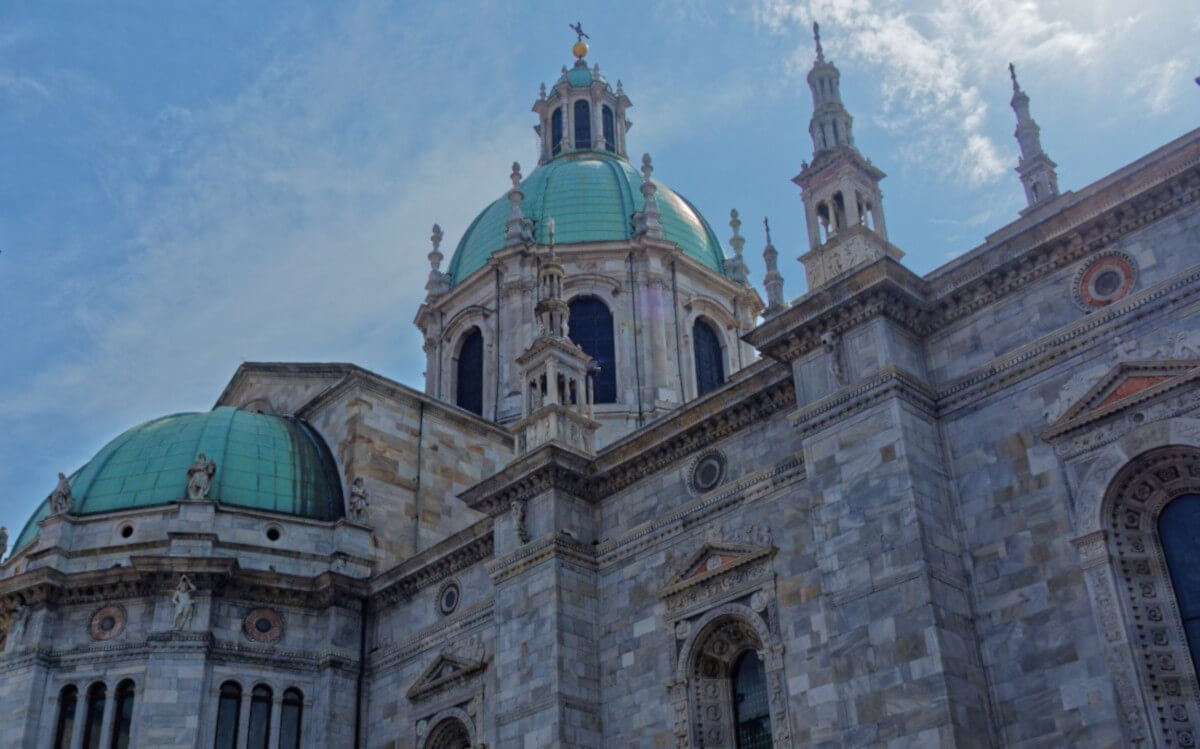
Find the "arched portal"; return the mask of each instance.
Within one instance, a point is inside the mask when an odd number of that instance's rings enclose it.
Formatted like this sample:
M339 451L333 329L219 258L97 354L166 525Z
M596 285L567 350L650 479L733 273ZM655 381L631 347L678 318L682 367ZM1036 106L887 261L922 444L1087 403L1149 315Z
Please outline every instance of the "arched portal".
M470 749L471 745L470 733L466 725L459 719L452 717L448 717L437 723L430 732L424 749Z

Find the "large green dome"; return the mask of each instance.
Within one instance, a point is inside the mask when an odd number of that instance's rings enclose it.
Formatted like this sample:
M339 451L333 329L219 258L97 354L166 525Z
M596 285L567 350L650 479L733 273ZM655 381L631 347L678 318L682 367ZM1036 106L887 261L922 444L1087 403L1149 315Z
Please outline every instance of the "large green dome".
M186 496L187 470L201 452L215 461L217 469L207 496L225 505L282 513L317 520L332 521L344 515L343 497L337 468L328 447L314 429L298 419L251 412L229 407L220 407L205 413L183 413L163 417L131 428L108 443L99 453L70 477L74 514L87 515L166 504ZM41 505L19 536L13 549L22 548L38 534L38 521L50 513L48 500Z
M521 182L523 215L535 221L535 233L538 243L548 243L545 218L555 218L555 244L629 240L632 235L632 216L643 209L643 197L640 191L641 175L629 162L612 154L592 151L577 151L557 158L538 167ZM665 185L656 181L656 192L665 238L676 244L689 256L716 271L723 272L723 251L712 229L692 205ZM491 255L502 248L510 203L506 194L488 206L469 227L458 245L448 267L451 284L457 284L483 266Z

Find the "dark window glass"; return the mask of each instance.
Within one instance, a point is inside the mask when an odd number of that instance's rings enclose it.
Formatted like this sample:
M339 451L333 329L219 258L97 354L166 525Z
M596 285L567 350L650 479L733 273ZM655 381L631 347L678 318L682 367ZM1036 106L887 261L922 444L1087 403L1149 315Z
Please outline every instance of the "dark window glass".
M301 734L301 725L303 706L303 697L301 692L293 687L284 692L281 714L279 749L298 749L302 746L300 740Z
M115 712L112 729L111 744L111 749L129 749L135 693L133 680L125 680L119 684L115 693Z
M102 727L106 698L106 685L101 682L95 682L89 689L87 696L87 711L85 719L84 734L82 745L86 749L99 749L102 738Z
M483 338L478 328L474 328L462 338L457 365L457 382L456 405L479 415L483 413Z
M724 382L724 373L721 348L717 334L707 323L697 320L693 327L693 342L695 358L697 389L697 395L702 395L716 388Z
M604 143L605 149L611 152L615 150L615 128L613 111L607 106L602 106L602 123Z
M736 745L738 749L768 749L772 746L765 669L757 651L750 650L741 655L735 663L732 675L732 687Z
M246 749L268 749L270 738L270 722L272 698L273 694L271 689L264 685L258 685L252 689L248 733Z
M596 298L586 297L570 301L569 337L597 362L600 368L594 379L594 399L596 403L616 403L616 388L613 325L612 317L606 305Z
M574 119L574 149L591 148L591 134L590 103L585 100L577 100L574 105L573 115Z
M556 155L561 152L563 133L563 112L561 106L552 112L551 121L551 146L552 154Z
M220 691L216 730L215 734L214 749L236 749L238 742L238 730L240 718L241 688L236 682L228 681L222 684Z
M1163 550L1194 665L1200 665L1200 540L1197 536L1197 531L1200 527L1200 495L1190 494L1178 497L1165 506L1158 520L1158 530Z
M59 711L54 744L55 749L69 749L74 728L78 698L78 689L72 685L68 685L61 690L59 700Z

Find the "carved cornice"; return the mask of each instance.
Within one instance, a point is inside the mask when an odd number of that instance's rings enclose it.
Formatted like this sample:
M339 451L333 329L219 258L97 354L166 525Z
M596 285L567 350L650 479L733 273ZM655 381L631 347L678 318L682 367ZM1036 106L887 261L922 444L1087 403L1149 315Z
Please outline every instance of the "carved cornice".
M380 644L373 650L369 660L368 673L373 675L390 671L400 664L426 653L437 650L448 641L491 623L494 612L494 602L489 599L412 633L404 639L394 644Z
M880 371L876 376L858 385L844 389L797 411L788 418L801 435L806 435L864 410L887 398L898 398L917 407L932 418L936 412L934 392L916 376L897 366L889 366Z
M555 443L549 443L512 462L501 471L462 493L459 497L473 509L493 517L508 511L512 502L527 500L550 490L559 490L580 498L589 498L588 479L589 458L566 449Z
M385 573L373 582L370 607L373 612L383 610L409 599L421 590L439 583L457 573L491 557L494 550L494 535L489 520L466 530L472 532L465 540L458 534Z
M591 571L597 570L597 561L594 547L580 542L560 531L525 544L514 551L489 563L487 567L493 581L497 585L549 559L559 559Z
M459 657L447 651L438 655L405 694L409 701L423 701L438 693L464 684L486 669L488 664L486 660L476 660ZM441 676L436 675L442 666L447 664L455 668L452 672Z

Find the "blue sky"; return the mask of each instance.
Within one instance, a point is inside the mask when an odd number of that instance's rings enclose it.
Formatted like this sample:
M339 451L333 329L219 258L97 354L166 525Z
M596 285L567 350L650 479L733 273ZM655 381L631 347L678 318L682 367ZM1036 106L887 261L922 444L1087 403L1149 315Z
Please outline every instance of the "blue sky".
M514 158L530 170L537 162L531 107L540 82L552 83L571 58L569 22L580 20L592 38L590 58L610 80L621 79L633 103L630 153L653 153L657 176L692 201L725 239L729 208L741 210L752 275L762 279L760 217L770 215L789 299L803 294L804 225L798 191L789 181L812 152L807 130L811 101L803 78L813 58L810 21L820 19L826 53L839 67L859 149L890 176L882 183L889 236L921 274L974 247L1022 208L1006 64L1013 60L1064 189L1078 189L1200 124L1200 7L1192 0L1129 2L1110 0L779 0L580 3L227 2L46 2L0 7L0 444L0 520L14 536L61 471L72 472L124 428L165 413L209 409L240 361L253 360L352 361L419 388L424 362L412 319L423 294L430 225L439 221L451 249L476 213L505 191Z

